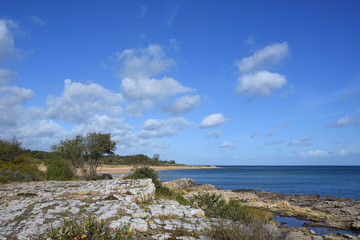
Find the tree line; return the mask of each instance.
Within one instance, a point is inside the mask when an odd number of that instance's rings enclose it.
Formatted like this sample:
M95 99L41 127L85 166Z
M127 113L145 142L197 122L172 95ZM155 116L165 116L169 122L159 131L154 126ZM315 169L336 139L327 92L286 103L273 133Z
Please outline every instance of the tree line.
M67 180L79 178L93 179L97 179L97 167L102 164L131 165L175 165L175 160L167 161L161 161L158 153L151 158L143 154L123 156L115 155L116 145L116 141L113 141L110 133L89 132L84 136L77 136L74 138L62 140L57 144L51 146L51 152L26 150L22 147L20 142L14 138L11 140L0 140L0 182L4 183L16 181L29 181L46 179L51 180ZM45 165L46 171L39 171L39 164Z

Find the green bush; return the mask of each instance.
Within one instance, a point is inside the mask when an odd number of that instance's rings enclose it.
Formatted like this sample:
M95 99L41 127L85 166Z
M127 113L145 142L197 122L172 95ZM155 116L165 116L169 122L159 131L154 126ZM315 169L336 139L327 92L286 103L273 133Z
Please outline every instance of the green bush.
M60 240L75 239L79 240L83 239L90 240L123 240L140 239L141 235L128 228L130 227L126 225L122 227L113 229L110 228L106 220L98 220L92 213L88 213L86 217L77 219L73 218L68 219L64 220L59 227L52 229L48 229L47 233L36 236L36 239L41 240L49 239L56 240Z
M208 234L211 239L218 240L278 240L282 239L280 232L276 228L269 225L266 225L258 221L254 221L247 224L243 224L239 222L227 223L222 223L218 225L214 225Z
M25 150L21 147L21 143L14 138L10 141L6 140L0 140L0 182L3 183L40 180L43 178L43 174L38 169L37 164L32 157L27 154Z
M157 188L155 194L155 198L159 199L159 198L171 200L177 201L179 204L184 205L190 205L189 201L183 197L183 196L181 193L175 192L170 189L166 187L159 187L161 188Z
M244 206L235 201L231 200L228 204L222 197L222 196L214 193L212 194L207 192L203 193L199 193L195 195L190 198L190 202L191 206L196 207L203 209L207 217L216 218L220 218L232 220L236 221L239 220L243 220L247 221L250 220L246 206Z
M203 209L207 217L216 218L223 218L226 216L227 210L227 204L225 200L224 199L223 200L221 195L213 194L211 194L207 192L203 193L198 193L198 195L194 195L190 200L190 202L191 206Z
M51 157L53 158L49 159L45 162L46 164L46 176L48 180L57 180L61 181L66 180L72 180L75 176L70 165L68 161L62 158L56 157Z
M11 139L13 140L1 140L0 138L0 161L5 162L17 163L21 163L22 161L20 160L23 160L16 157L18 157L24 153L24 149L21 146L21 142L20 142L15 138Z
M32 181L37 181L43 179L43 173L39 171L37 166L30 157L23 154L19 155L14 159L16 163L12 162L8 162L0 161L0 182L3 183L15 182Z
M149 167L138 167L140 168L136 168L132 169L133 173L129 175L124 177L124 179L152 179L153 183L154 183L156 188L160 188L161 187L161 183L157 172L153 169Z

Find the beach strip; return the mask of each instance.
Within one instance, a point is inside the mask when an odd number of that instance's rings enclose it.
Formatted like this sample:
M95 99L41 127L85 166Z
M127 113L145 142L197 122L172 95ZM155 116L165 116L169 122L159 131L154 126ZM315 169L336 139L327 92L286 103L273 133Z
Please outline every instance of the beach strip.
M108 174L113 174L130 173L134 166L128 165L105 165L97 168L97 173ZM199 166L189 165L185 165L183 166L148 166L156 171L184 169L207 169L218 168L215 166Z

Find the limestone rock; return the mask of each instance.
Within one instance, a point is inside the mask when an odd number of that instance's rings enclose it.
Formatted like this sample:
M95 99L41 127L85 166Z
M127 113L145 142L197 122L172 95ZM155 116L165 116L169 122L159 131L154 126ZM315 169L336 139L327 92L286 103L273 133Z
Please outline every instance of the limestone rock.
M168 188L174 191L178 191L183 189L188 188L195 186L195 182L192 179L188 178L181 178L183 179L173 180L175 181L164 182L161 184L165 187L169 187Z

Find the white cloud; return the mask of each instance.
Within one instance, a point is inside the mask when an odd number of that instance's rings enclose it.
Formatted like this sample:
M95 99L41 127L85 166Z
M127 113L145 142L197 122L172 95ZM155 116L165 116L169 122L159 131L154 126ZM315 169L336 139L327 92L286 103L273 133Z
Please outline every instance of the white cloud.
M208 128L220 126L222 124L228 121L228 119L225 119L223 115L220 113L216 113L218 114L212 114L208 116L203 119L199 126L201 128Z
M215 138L219 138L221 136L222 132L218 130L214 130L216 131L208 132L206 136L208 138L214 137Z
M175 115L178 115L192 111L194 109L199 105L200 101L200 96L198 95L194 95L196 96L185 96L178 98L169 106L163 108L163 112L168 113Z
M183 93L191 92L192 90L191 88L185 87L175 80L171 78L164 77L163 79L159 80L147 78L140 78L136 79L130 78L123 78L121 85L124 92L125 96L131 100L148 99L159 99L157 100L163 99L167 97Z
M167 137L171 136L176 135L180 132L179 131L192 124L185 119L180 117L176 117L178 118L173 118L165 120L149 119L143 124L143 130L138 134L140 138L146 138L144 139L155 137Z
M266 134L266 137L269 137L275 134L278 130L276 129L271 129L273 130L269 130Z
M289 146L297 146L301 145L302 146L309 146L313 144L311 143L312 139L311 137L307 137L307 138L299 140L294 140L289 143Z
M33 23L39 26L41 26L45 25L45 22L39 17L34 15L30 17L32 18L30 19L34 22Z
M340 150L335 152L331 152L323 150L309 150L308 152L304 152L300 153L300 156L303 157L307 158L326 157L341 157L356 154L360 153L359 152L358 150L346 150L342 149Z
M117 114L121 113L121 107L118 105L124 100L121 94L112 92L95 83L86 84L71 82L70 78L64 81L65 85L62 95L58 98L52 96L48 96L47 103L49 107L46 112L47 116L53 119L57 119L64 120L68 122L81 122L96 114L108 112L113 114Z
M166 70L170 67L176 64L174 60L166 58L166 56L161 46L153 44L146 48L134 49L127 49L120 53L116 53L116 57L115 61L121 64L120 73L119 75L122 77L135 78L148 78L152 76L156 75Z
M12 71L8 69L6 69L0 68L0 87L3 86L7 85L13 82L13 80L17 75L17 73Z
M153 77L165 71L170 67L175 65L175 61L166 57L162 48L158 45L150 45L146 48L140 49L127 49L122 52L117 54L116 62L122 64L120 68L121 86L125 98L131 102L128 108L129 114L132 116L141 116L145 110L152 108L157 101L162 101L174 96L195 91L194 89L184 86L179 82L172 78L164 76L160 78L155 78Z
M14 47L14 40L12 34L10 30L11 27L16 28L17 26L13 21L9 20L0 20L0 63L1 63L6 60L15 58L18 56L18 52L19 50Z
M82 135L83 135L88 132L111 132L115 131L119 133L121 132L119 131L130 131L134 128L129 125L125 123L124 124L124 119L116 117L112 117L104 114L100 115L97 114L91 117L86 121L73 127L69 133L71 136Z
M0 87L0 91L1 95L0 100L0 106L14 106L20 104L22 104L29 100L33 95L33 91L30 89L20 88L15 86L11 86L11 87L6 86L4 87Z
M339 118L336 123L330 124L329 123L328 128L340 128L348 126L357 126L357 125L360 121L360 117L354 117L346 116L342 118Z
M273 90L281 87L286 84L287 80L286 80L285 76L281 75L277 73L273 73L266 71L259 71L257 72L243 75L238 78L236 90L237 93L245 94L250 95L269 96Z
M286 58L289 54L289 48L287 42L283 42L285 43L278 43L271 45L267 46L264 48L257 51L251 56L244 58L240 61L236 62L237 67L238 66L240 74L241 73L247 73L256 70L258 70L270 67L279 63Z
M222 148L226 148L235 149L236 147L233 143L226 141L224 142L219 146Z

